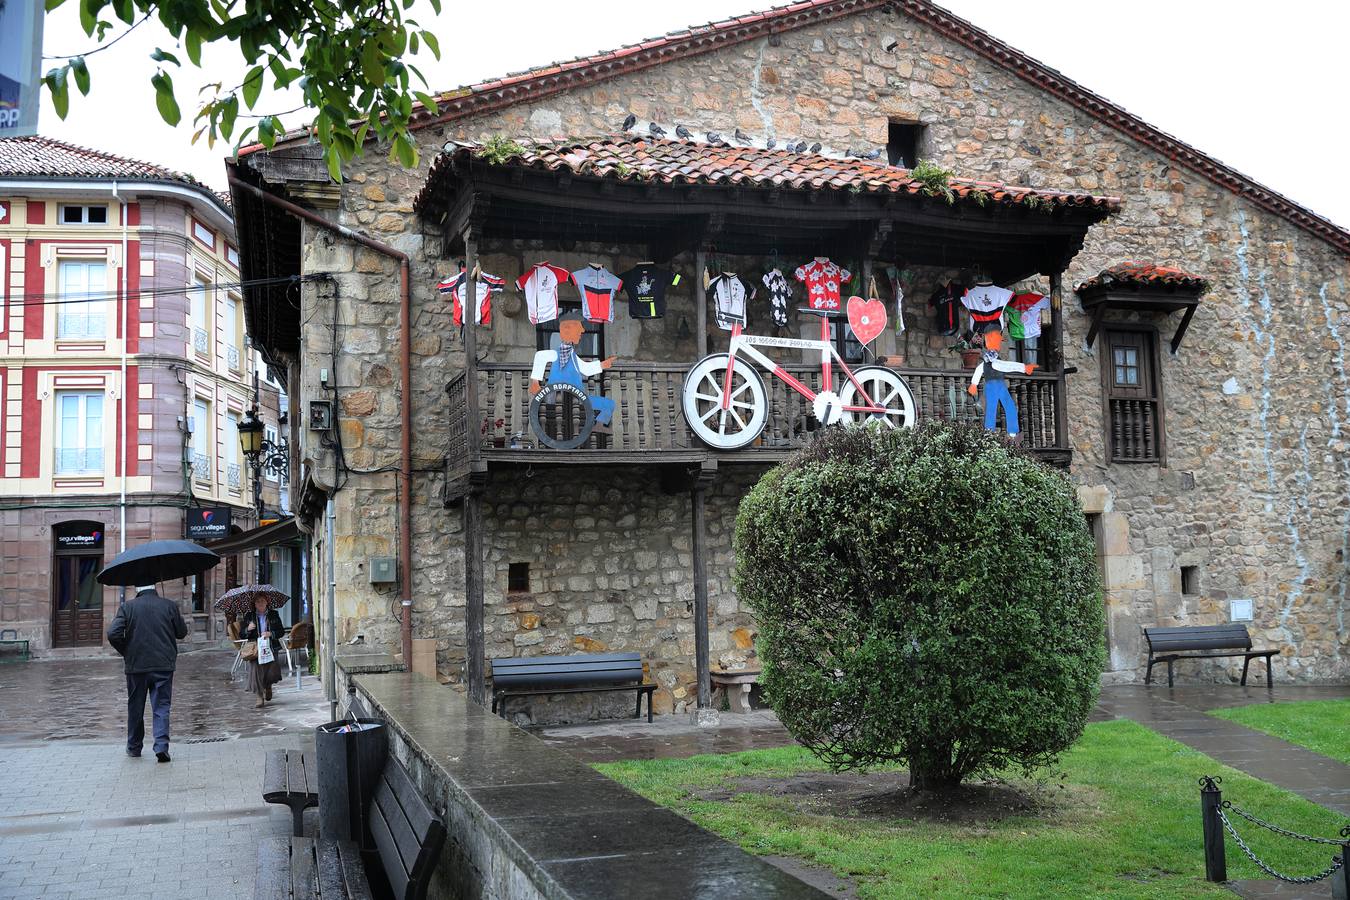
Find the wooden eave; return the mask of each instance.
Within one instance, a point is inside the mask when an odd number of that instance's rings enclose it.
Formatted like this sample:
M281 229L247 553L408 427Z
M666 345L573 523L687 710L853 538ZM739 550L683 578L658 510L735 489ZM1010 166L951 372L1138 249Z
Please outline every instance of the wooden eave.
M1094 285L1078 292L1082 308L1090 317L1090 324L1086 345L1091 348L1108 311L1123 312L1144 312L1168 314L1180 311L1185 313L1170 342L1172 352L1177 353L1205 288L1165 283L1117 282L1110 285Z

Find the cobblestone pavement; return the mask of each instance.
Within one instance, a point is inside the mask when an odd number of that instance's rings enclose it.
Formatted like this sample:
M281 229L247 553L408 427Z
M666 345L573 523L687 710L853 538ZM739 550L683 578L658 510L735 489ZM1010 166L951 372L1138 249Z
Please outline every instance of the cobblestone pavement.
M73 660L0 666L0 766L6 786L0 806L0 900L121 897L154 900L251 897L254 859L260 837L290 834L290 811L261 801L263 753L272 748L312 748L312 728L329 717L318 680L307 676L298 695L292 679L274 688L274 704L259 715L240 683L227 681L233 654L208 650L181 656L173 690L171 764L158 764L147 748L141 759L124 756L125 689L120 660Z

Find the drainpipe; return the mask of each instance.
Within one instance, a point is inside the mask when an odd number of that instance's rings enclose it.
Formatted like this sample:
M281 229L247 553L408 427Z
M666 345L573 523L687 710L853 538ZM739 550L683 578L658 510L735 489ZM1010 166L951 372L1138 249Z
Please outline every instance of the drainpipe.
M399 482L401 500L399 549L401 581L401 639L404 664L410 672L412 663L412 632L411 628L412 582L411 560L412 554L412 479L411 350L410 260L408 255L391 246L327 219L290 201L274 195L233 175L228 175L229 185L255 197L265 204L273 206L323 229L358 243L397 261L400 267L400 375L403 387L401 402L401 454Z
M129 212L123 198L119 193L117 180L113 179L111 194L118 202L122 228L120 278L123 307L121 324L123 332L120 363L122 400L120 407L118 439L121 443L122 461L120 476L119 530L120 540L120 552L127 550L126 520L127 494L127 470L129 462L128 442L126 441L128 408L130 400L127 390L128 350L129 335L126 330L130 299L128 293L128 242ZM121 599L125 602L126 586L121 587Z

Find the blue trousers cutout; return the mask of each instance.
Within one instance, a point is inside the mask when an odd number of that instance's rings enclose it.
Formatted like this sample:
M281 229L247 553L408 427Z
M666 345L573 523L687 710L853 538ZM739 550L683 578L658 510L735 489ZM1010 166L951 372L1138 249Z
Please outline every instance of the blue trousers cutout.
M1007 434L1014 435L1020 431L1017 407L1008 390L1006 380L991 380L985 382L985 411L984 426L987 431L996 429L998 407L1003 406Z

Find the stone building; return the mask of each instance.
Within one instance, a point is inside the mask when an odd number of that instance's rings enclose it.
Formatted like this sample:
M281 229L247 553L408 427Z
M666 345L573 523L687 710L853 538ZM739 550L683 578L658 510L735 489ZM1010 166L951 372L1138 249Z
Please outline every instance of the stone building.
M253 402L255 353L247 347L232 213L226 200L186 174L41 137L0 139L0 376L5 398L0 456L0 555L0 629L12 629L40 655L107 651L104 636L121 594L94 582L95 573L117 552L146 540L184 537L188 522L210 516L206 536L252 527L255 506L234 427ZM181 603L196 641L217 637L210 602L250 564L232 558L207 577L165 583L160 590ZM263 388L263 416L276 428L278 386ZM267 506L275 509L281 482L273 480Z
M1029 445L1074 478L1101 546L1110 653L1107 681L1142 678L1141 626L1248 621L1255 642L1283 647L1275 677L1311 681L1347 677L1346 554L1350 546L1350 379L1345 370L1350 311L1346 288L1350 233L1206 156L925 0L819 0L734 19L453 91L416 119L420 166L402 170L373 147L333 184L303 136L243 152L230 166L246 277L310 276L298 305L266 288L247 294L251 328L315 427L293 430L302 460L294 485L315 537L316 569L332 564L335 636L398 649L433 645L441 679L478 686L478 635L487 657L612 649L641 651L658 683L657 710L685 710L697 697L703 620L710 666L739 667L753 652L754 624L731 588L731 536L737 502L761 472L816 427L797 396L765 374L770 410L763 437L741 451L716 450L693 436L679 410L684 375L701 355L727 347L701 286L703 270L760 274L827 255L858 271L857 294L873 281L896 316L887 270L902 273L904 333L888 329L874 347L913 389L918 416L978 421L981 409L963 393L968 376L926 302L939 286L981 278L1052 297L1041 339L1015 342L1010 354L1042 371L1012 380ZM573 271L597 262L618 274L647 259L682 275L662 318L635 320L625 310L581 339L581 353L619 359L591 388L619 404L613 432L568 451L543 448L528 423L530 360L556 343L554 322L533 325L518 293L493 295L491 324L459 329L437 287L463 260L511 283L543 260ZM749 333L773 332L764 286L749 306ZM780 336L815 338L818 319L794 313ZM921 158L958 176L923 183L909 171ZM846 359L863 357L838 321L830 339ZM1189 668L1207 678L1232 677L1232 665ZM805 357L777 356L805 379ZM397 579L385 577L387 557L400 561Z

